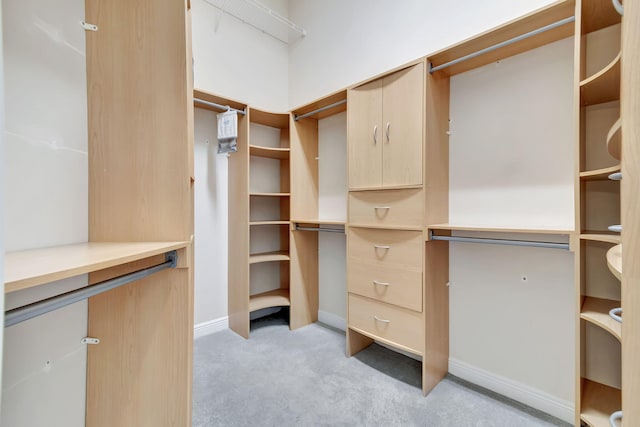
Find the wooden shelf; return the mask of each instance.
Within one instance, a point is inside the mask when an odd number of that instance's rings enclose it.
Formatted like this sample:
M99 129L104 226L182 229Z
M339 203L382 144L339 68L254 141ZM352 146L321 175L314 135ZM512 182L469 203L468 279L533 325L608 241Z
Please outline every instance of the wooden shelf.
M319 100L314 101L310 103L292 110L295 116L299 116L316 111L325 107L342 101L346 101L347 97L347 90L343 90L327 96ZM341 104L314 114L307 117L318 120L343 112L347 111L347 104L345 103Z
M613 173L620 172L622 166L618 165L600 169L580 172L580 179L586 181L607 180L609 175Z
M253 221L249 223L250 226L254 226L273 225L289 225L291 221L285 220L272 220L270 221Z
M580 82L581 100L583 106L593 105L608 102L620 99L620 71L621 73L620 62L621 54L619 53L607 66L597 73L590 77Z
M538 234L555 234L568 235L574 233L574 230L571 230L563 228L524 228L502 227L487 226L465 225L441 224L428 225L428 229L435 230L460 231L496 232L513 233Z
M588 240L597 241L614 244L621 244L621 238L620 234L607 234L603 232L586 232L581 234L580 235L580 240Z
M583 378L582 383L581 414L580 419L591 427L609 427L609 418L612 413L621 409L621 390L608 386Z
M171 251L187 247L190 242L129 242L125 243L107 242L103 243L91 242L15 252L9 252L5 254L5 293L42 285L50 282L68 278L139 260Z
M575 6L573 2L563 1L558 1L493 29L470 38L429 56L428 59L434 67L517 37L574 15L575 11ZM562 26L525 39L489 52L474 58L436 72L451 76L551 43L574 35L574 24L570 22Z
M290 193L264 193L254 192L256 193L252 193L248 194L251 196L260 197L289 197L290 195Z
M290 260L289 252L285 251L273 251L275 252L270 252L251 254L249 257L249 264L253 264L267 262L282 261L286 261Z
M610 0L582 0L582 34L586 34L592 32L617 24L621 23L621 17L614 9Z
M290 306L289 289L277 289L275 290L266 292L250 296L249 307L249 311L251 312L266 308L273 307Z
M283 129L288 129L289 125L289 113L276 113L250 108L250 122L260 124L266 126Z
M288 148L264 147L264 146L249 145L250 156L255 156L282 160L289 159L290 153L290 149Z
M193 98L202 100L218 104L240 110L244 110L247 106L247 105L240 102L221 97L203 90L193 89ZM217 112L221 111L213 107L201 104L196 103L194 99L194 106L198 108L206 109Z
M616 278L622 281L622 245L620 244L609 249L606 255L607 263L609 269Z
M609 316L609 311L614 308L619 308L621 305L620 301L616 301L591 297L586 297L581 308L580 318L600 327L613 335L621 342L622 324L618 322Z
M621 137L621 118L618 119L611 128L608 133L607 138L607 149L610 155L617 160L621 160L621 152L622 154L621 142L622 138Z

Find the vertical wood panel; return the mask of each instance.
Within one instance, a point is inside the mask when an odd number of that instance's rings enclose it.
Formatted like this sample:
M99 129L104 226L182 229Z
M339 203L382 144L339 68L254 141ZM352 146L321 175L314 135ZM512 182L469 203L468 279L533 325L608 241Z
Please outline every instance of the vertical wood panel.
M100 31L86 32L89 142L89 241L191 241L193 233L193 116L190 33L190 21L186 1L114 0L107 2L86 1L86 20L97 25ZM86 425L91 426L190 426L193 331L193 258L189 257L188 267L160 273L89 300L89 335L101 338L101 344L89 349L87 372L87 406Z
M228 239L229 268L228 273L228 307L229 325L232 330L245 338L249 338L249 268L249 156L250 110L245 117L239 115L238 130L237 152L231 154L229 158L228 169L229 200L228 213L229 220Z
M318 154L318 121L311 118L296 121L292 118L290 123L291 137L291 151L290 155L291 167L291 218L299 220L311 220L318 219L318 197L319 193Z
M631 426L640 424L640 406L637 401L640 394L640 264L638 260L640 256L640 4L636 1L626 1L624 5L624 13L622 28L622 60L621 103L622 125L622 199L623 249L622 292L624 316L622 361L623 369L622 373L624 425Z

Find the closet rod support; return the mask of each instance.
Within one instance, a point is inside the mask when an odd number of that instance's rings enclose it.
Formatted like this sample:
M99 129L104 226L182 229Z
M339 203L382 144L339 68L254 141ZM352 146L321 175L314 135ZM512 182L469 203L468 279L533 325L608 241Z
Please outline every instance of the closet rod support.
M203 100L196 98L194 98L194 102L198 104L209 106L223 111L235 111L239 114L243 115L247 115L245 110L240 110L219 104Z
M165 254L165 262L161 264L124 275L89 286L72 291L52 297L30 304L10 310L5 311L5 328L47 313L116 288L137 280L142 279L162 270L170 268L175 268L177 264L177 255L176 251L172 251Z
M434 235L430 229L429 233L430 240L472 243L497 244L500 245L521 246L545 248L562 249L567 250L571 249L569 243L544 242L538 241L515 240L505 239L496 239L472 237L446 236Z
M331 232L344 234L344 230L340 229L333 228L307 227L300 227L300 226L296 224L295 227L295 231L305 231L326 232Z
M347 103L347 100L343 100L336 102L320 108L304 114L300 115L295 115L293 120L297 121L308 117L313 115L327 110Z
M482 55L509 45L513 44L531 37L567 24L575 21L575 15L556 22L521 35L469 54L437 66L433 67L431 63L429 64L430 72L431 73Z

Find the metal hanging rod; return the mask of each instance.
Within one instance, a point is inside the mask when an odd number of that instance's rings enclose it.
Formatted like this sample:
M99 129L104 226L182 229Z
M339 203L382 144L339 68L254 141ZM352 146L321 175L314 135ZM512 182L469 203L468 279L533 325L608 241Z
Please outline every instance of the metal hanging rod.
M305 231L326 232L331 232L344 234L346 232L342 229L331 228L309 227L301 227L296 224L295 226L295 230L298 231Z
M240 110L219 104L211 102L196 98L194 98L194 102L200 104L209 106L220 110L227 111L235 111L240 114L245 115L246 115L246 111L244 110Z
M430 240L472 243L496 244L500 245L521 246L547 248L570 250L570 247L568 243L545 242L535 241L500 239L469 237L447 236L433 235L430 230Z
M512 44L553 29L575 21L575 15L556 22L521 35L494 45L461 57L443 64L433 67L430 63L430 73L432 73L459 63L482 55L487 53Z
M612 0L613 5L616 11L622 16L624 15L624 10L623 6L620 2L620 0Z
M345 99L320 108L304 114L300 115L295 115L294 120L297 121L308 117L320 112L322 112L337 106L342 105L347 103L347 100Z
M166 260L165 262L156 266L144 269L108 280L83 288L72 291L7 311L5 313L5 328L61 308L132 282L149 276L155 273L168 268L175 268L177 261L177 255L176 251L172 251L165 254Z

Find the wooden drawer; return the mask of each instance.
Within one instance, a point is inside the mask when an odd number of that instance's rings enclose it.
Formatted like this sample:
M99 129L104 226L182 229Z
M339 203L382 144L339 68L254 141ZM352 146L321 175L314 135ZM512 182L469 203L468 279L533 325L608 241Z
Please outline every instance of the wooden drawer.
M354 225L372 225L393 227L394 226L414 227L418 228L423 226L423 217L424 201L422 189L405 189L401 190L349 192L349 222Z
M348 262L361 261L372 264L376 264L387 267L396 267L418 271L422 271L423 259L424 237L421 231L384 230L349 227L348 236Z
M422 288L422 271L382 266L361 261L353 261L349 263L347 283L349 292L421 312L423 299Z
M403 347L419 354L423 354L424 346L424 331L422 315L414 311L379 302L355 295L349 293L349 327L392 344Z

